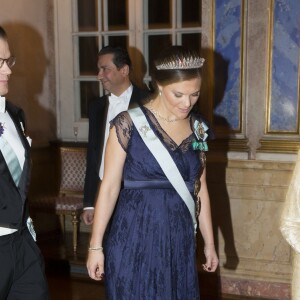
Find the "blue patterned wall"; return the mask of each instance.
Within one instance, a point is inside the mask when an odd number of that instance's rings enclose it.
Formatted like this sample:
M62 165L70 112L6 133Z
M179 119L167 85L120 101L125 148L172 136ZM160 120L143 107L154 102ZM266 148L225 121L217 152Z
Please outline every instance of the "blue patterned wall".
M226 71L228 76L223 98L218 104L215 98L215 107L214 114L220 116L226 120L232 130L237 131L241 131L241 122L240 118L241 114L241 37L242 30L241 21L241 0L216 0L215 21L215 52L219 54L225 61L228 61L228 68ZM215 69L215 76L216 80L224 70L221 70L222 66L219 66L216 62ZM217 81L215 86L218 86Z
M269 89L267 131L269 133L299 133L299 72L300 20L300 0L273 0L273 11L271 12L272 20L270 53L271 57L270 63L269 82L270 84ZM232 131L241 132L242 100L242 57L242 42L243 0L216 0L215 13L215 52L228 62L228 69L226 70L228 77L222 100L218 99L218 104L215 98L215 107L214 114L220 116L226 120ZM215 74L216 81L218 79L218 74L223 71L220 66L216 65Z
M300 0L275 0L273 8L273 24L272 33L273 37L271 69L270 92L269 119L268 132L281 132L298 133L299 105L299 57L300 35Z

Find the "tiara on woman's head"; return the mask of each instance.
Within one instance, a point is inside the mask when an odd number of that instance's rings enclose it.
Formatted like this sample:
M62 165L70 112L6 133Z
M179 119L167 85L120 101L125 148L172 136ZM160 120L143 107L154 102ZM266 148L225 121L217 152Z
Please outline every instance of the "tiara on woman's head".
M164 70L183 69L194 69L201 68L203 65L205 61L205 59L200 57L192 57L192 56L188 58L182 58L184 59L177 58L173 61L159 64L156 67L157 70Z

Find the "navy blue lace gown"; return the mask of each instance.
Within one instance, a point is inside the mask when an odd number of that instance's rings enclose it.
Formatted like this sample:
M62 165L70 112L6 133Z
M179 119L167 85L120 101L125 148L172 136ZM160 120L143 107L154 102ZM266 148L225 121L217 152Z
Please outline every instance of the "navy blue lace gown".
M119 142L127 154L124 169L124 187L121 191L105 242L105 278L107 300L199 300L198 276L196 266L194 229L190 213L184 202L173 188L169 185L166 177L157 162L140 137L127 112L123 112L112 121L111 125L116 127ZM198 151L192 150L191 143L194 138L194 134L186 138L180 145L176 145L160 126L152 113L148 109L143 108L150 125L170 153L185 181L192 187L201 170L201 165Z

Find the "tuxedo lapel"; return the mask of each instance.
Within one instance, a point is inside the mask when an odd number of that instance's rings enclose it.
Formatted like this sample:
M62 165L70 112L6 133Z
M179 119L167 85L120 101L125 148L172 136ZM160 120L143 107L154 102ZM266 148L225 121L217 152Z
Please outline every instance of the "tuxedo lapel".
M9 169L7 165L4 157L1 151L0 152L0 174L4 174L2 173L6 172L10 173Z
M21 142L23 146L25 151L24 153L25 159L20 180L18 186L23 195L23 193L27 189L28 181L29 183L30 163L31 161L30 156L30 152L29 150L30 146L28 142L24 132L25 126L24 118L22 114L22 110L18 109L17 109L13 106L7 101L6 104L6 108L15 126L19 136ZM9 173L9 170L7 166L8 171ZM24 197L23 200L25 200Z
M25 125L24 118L22 118L20 114L21 114L19 109L19 111L15 111L10 105L8 101L7 104L7 110L12 120L13 121L17 131L20 139L25 150L25 157L26 157L30 146L26 138L24 130L25 130Z
M99 106L100 104L99 111L95 120L98 123L93 125L95 129L96 128L98 127L98 143L99 149L96 150L97 153L100 153L100 157L102 157L102 153L104 145L105 130L106 126L106 122L108 111L109 104L108 95L105 95L100 98ZM99 170L101 162L101 159L98 160L97 169Z
M99 125L101 126L100 131L100 136L102 141L104 138L105 133L106 121L108 113L109 102L108 95L104 95L106 96L103 96L104 106L101 111L101 114L99 115L100 119Z

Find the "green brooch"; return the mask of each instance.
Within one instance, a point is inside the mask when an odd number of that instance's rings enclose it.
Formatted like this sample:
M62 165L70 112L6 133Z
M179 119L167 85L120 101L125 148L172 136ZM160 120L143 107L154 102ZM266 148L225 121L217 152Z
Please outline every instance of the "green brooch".
M193 150L208 151L208 146L206 142L208 135L206 132L208 129L207 125L203 122L200 123L198 120L196 120L193 125L194 132L198 140L198 142L195 138L192 142L192 146Z

